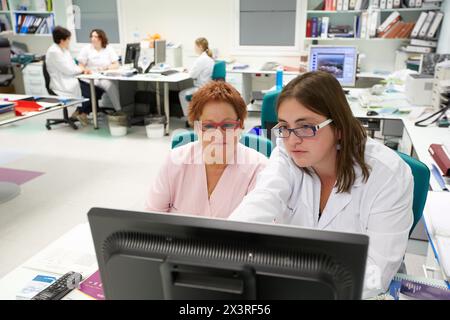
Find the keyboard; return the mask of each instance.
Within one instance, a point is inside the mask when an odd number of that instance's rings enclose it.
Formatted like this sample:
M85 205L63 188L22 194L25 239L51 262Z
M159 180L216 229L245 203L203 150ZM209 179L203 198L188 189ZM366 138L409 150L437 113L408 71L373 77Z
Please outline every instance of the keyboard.
M165 76L168 76L174 74L179 73L178 71L174 70L170 70L160 73Z

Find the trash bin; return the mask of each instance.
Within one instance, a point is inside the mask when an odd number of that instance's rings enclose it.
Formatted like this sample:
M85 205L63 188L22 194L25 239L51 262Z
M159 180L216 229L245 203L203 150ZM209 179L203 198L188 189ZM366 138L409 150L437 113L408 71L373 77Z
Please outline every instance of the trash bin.
M145 118L145 125L148 138L152 139L155 138L160 138L164 137L165 133L165 130L166 116L152 115L150 116Z
M127 129L128 123L126 114L122 112L117 112L115 113L107 116L108 120L109 128L111 136L117 137L121 137L126 135L127 133Z

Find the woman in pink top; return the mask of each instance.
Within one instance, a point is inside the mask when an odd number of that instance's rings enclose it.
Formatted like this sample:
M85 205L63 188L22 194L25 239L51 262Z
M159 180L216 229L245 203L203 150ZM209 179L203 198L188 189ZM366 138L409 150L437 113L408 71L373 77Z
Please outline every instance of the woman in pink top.
M199 137L199 141L188 144L173 150L161 169L150 190L146 203L146 211L177 213L225 219L236 209L243 199L254 187L258 173L266 166L267 159L264 155L239 143L239 136L244 126L244 121L247 115L246 105L237 90L227 83L221 82L211 82L202 87L195 93L189 108L189 121L194 127Z

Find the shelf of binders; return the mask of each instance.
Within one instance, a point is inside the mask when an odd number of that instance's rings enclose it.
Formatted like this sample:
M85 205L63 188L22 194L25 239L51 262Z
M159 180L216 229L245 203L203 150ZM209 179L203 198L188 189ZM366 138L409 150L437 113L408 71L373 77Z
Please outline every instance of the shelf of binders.
M376 38L378 37L370 38L346 38L342 37L330 38L322 38L318 37L316 38L306 37L305 40L308 41L358 41L407 41L411 39L409 38Z
M15 26L14 25L15 34L19 36L50 36L52 32L55 25L55 19L54 12L32 11L13 11L14 16Z
M382 9L372 9L382 12L390 12L397 11L402 12L433 11L437 11L441 10L441 7L434 7L430 8L404 8ZM352 14L361 13L369 10L367 9L365 10L347 10L343 11L343 10L339 11L319 10L307 10L308 15L309 14Z

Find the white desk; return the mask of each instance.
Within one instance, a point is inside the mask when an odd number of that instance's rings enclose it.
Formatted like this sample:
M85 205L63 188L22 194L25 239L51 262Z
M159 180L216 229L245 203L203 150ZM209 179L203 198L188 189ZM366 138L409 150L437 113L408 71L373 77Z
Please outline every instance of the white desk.
M0 300L16 300L16 295L37 275L46 275L58 278L70 271L75 271L81 273L85 279L98 270L95 252L89 226L87 223L78 226L73 229L27 261L0 280ZM72 293L66 297L70 300ZM76 295L75 291L72 295Z
M161 114L161 107L159 91L159 84L163 83L164 101L164 110L166 117L166 121L165 132L167 136L169 133L169 119L170 115L169 96L169 83L176 83L190 79L189 73L180 72L171 75L165 76L158 74L151 73L147 74L139 74L128 77L106 76L101 74L83 75L78 76L78 79L83 80L89 80L90 83L92 108L93 112L94 128L98 130L97 105L97 101L95 89L95 80L129 81L138 82L156 82L156 93L158 113Z
M350 105L356 118L360 118L384 120L397 120L402 121L404 128L400 151L410 155L415 151L419 160L428 166L431 171L431 166L434 162L428 151L430 145L434 143L439 144L450 143L450 128L440 128L434 125L425 128L414 126L417 120L417 116L425 109L421 107L412 105L407 101L403 93L386 94L389 99L386 103L386 106L394 105L401 109L401 108L412 110L411 114L405 115L393 114L389 115L367 116L368 108L362 108L359 102L350 100ZM433 191L441 191L439 184L431 174L430 181L430 186ZM355 89L351 91L351 96L355 96L365 90ZM423 119L423 114L418 118Z
M76 105L86 101L86 99L69 99L52 96L46 96L52 98L56 98L66 102L63 104L45 109L37 112L33 112L23 116L17 116L13 118L6 120L0 121L0 126L7 125L16 122L21 121L44 114ZM2 182L0 180L0 204L12 200L20 194L20 188L17 184ZM26 95L6 94L0 94L0 100L16 101L33 97Z

